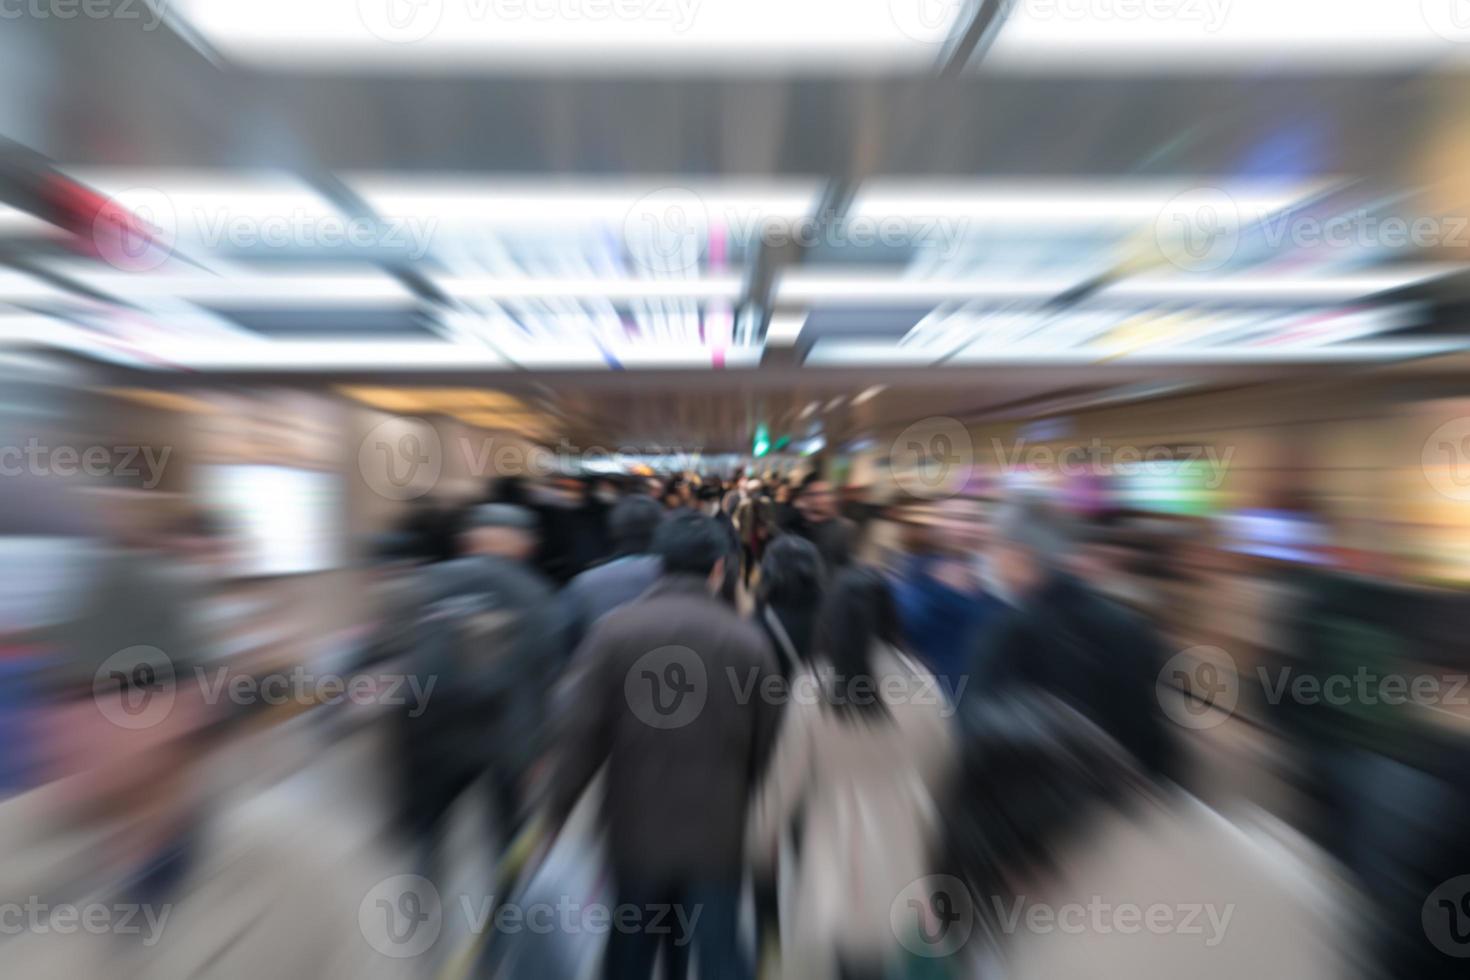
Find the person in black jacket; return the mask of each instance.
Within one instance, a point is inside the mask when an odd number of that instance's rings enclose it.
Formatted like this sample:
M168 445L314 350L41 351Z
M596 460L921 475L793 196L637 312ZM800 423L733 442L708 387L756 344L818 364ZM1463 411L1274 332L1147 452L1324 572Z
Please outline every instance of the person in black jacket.
M984 710L989 699L1038 689L1067 702L1128 750L1145 770L1158 779L1172 776L1173 737L1156 698L1157 677L1165 662L1161 640L1150 625L1095 592L1064 569L1071 540L1061 515L1040 495L1023 494L1005 504L995 523L997 538L990 551L991 569L1008 607L986 631L972 665L962 713L967 719Z
M462 540L463 558L425 567L416 589L419 605L412 643L413 670L436 686L426 705L401 719L405 754L407 821L429 867L436 860L445 818L456 800L473 786L482 785L489 795L496 839L502 846L515 836L525 814L524 786L543 749L549 692L567 657L560 608L550 583L530 565L536 544L536 517L526 508L504 504L484 504L469 512Z
M834 574L854 561L856 546L855 525L840 514L836 492L831 483L823 479L815 479L807 482L800 490L795 502L797 516L788 531L813 542L829 571Z

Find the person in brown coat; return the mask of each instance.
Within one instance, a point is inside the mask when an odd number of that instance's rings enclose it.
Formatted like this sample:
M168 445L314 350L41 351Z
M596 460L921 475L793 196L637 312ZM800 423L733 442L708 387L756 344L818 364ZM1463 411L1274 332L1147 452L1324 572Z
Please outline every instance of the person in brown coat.
M655 535L653 550L663 561L662 576L646 595L600 619L574 659L580 673L572 682L569 713L550 801L553 820L563 822L598 769L608 763L602 809L618 905L671 908L672 931L613 930L607 950L605 976L647 979L661 944L671 977L684 977L692 945L704 980L748 977L751 971L736 936L748 805L774 739L780 707L765 682L779 673L762 633L711 594L724 579L725 534L712 518L684 512L664 521Z

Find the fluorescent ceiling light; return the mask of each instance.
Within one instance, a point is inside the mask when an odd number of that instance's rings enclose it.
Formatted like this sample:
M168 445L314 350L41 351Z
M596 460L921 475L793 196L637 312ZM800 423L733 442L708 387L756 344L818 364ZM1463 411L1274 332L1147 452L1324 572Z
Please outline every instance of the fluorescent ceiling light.
M204 273L161 274L112 271L100 272L91 270L66 273L91 288L126 299L148 300L158 298L181 299L197 303L259 307L351 307L413 304L415 297L399 280L370 266L310 272L254 272L215 276Z
M851 403L854 407L864 404L884 391L888 386L880 384L868 388L863 391L854 397Z
M491 349L434 342L293 341L277 342L263 340L258 342L181 344L171 346L167 357L178 366L198 370L281 370L286 371L397 370L454 371L489 369L507 369L512 366Z
M1182 274L1125 279L1107 287L1097 295L1101 301L1116 300L1135 302L1170 302L1182 300L1199 303L1252 301L1267 302L1297 301L1311 303L1349 302L1388 291L1405 288L1464 271L1464 267L1452 264L1389 266L1381 269L1348 275L1325 274L1310 278L1256 274L1222 277Z
M935 247L952 245L951 237L983 237L996 231L1077 230L1100 224L1150 228L1167 215L1170 204L1185 195L1206 191L1217 196L1222 192L1234 206L1242 223L1262 219L1341 184L1341 179L1242 181L1238 178L1205 176L1189 179L1002 180L971 182L943 182L875 179L861 184L847 218L876 222L907 221L919 226L920 240L930 239ZM1201 196L1200 205L1217 203Z
M1251 347L1247 348L1183 347L1151 348L1120 354L1088 349L1050 350L965 350L944 361L947 366L967 365L972 366L1022 364L1038 366L1095 366L1101 364L1179 364L1183 365L1301 363L1382 362L1447 354L1470 349L1470 343L1459 341L1426 340L1422 341L1387 341L1307 347ZM805 361L811 367L912 367L932 365L938 359L934 351L915 351L878 344L837 341L819 341Z
M0 270L0 303L30 303L40 301L50 301L76 299L75 295L55 285L27 274L8 270Z
M984 70L1035 69L1082 71L1097 69L1212 71L1233 67L1265 67L1285 71L1323 70L1348 71L1399 66L1420 68L1437 55L1463 61L1470 38L1470 24L1459 11L1460 0L1407 0L1353 5L1350 12L1337 0L1114 0L1108 3L1073 0L1017 0L983 63Z
M8 238L34 236L62 236L61 230L40 218L19 209L6 205L0 204L0 237Z
M470 224L481 230L579 228L612 224L634 230L673 235L714 226L759 231L759 220L772 216L798 217L813 213L820 196L820 184L811 180L712 183L679 175L657 176L638 179L572 180L503 177L491 178L447 176L416 177L366 173L345 175L345 179L383 219L430 218L446 226Z
M196 36L231 59L319 71L368 66L385 70L566 72L609 68L754 72L780 68L813 71L860 66L863 70L931 67L968 2L809 0L794 4L783 0L313 0L308 4L295 0L176 0L169 4L171 18L182 18L181 35Z
M876 301L899 303L957 300L1049 300L1079 283L1075 277L1041 277L1023 280L1013 278L946 280L897 279L885 272L835 274L814 272L793 271L783 274L777 288L777 300L783 303L804 304Z
M125 206L160 231L160 238L180 246L247 247L252 243L282 239L287 247L312 248L319 240L346 229L346 218L325 198L299 178L278 172L174 169L142 170L64 167L67 175Z
M695 279L630 279L470 278L436 279L435 283L449 295L462 300L497 300L555 298L624 300L673 298L703 300L723 299L734 300L739 298L742 288L741 278L736 275L713 275Z

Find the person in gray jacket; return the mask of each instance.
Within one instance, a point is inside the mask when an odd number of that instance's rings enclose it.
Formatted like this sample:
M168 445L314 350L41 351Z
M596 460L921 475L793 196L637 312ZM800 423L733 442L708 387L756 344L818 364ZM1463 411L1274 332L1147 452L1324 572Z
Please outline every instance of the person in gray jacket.
M647 497L628 497L619 501L611 510L609 528L614 544L614 557L606 563L578 574L562 592L562 602L568 644L574 650L595 622L612 610L639 597L659 578L662 566L657 556L650 553L654 534L665 513L657 502Z

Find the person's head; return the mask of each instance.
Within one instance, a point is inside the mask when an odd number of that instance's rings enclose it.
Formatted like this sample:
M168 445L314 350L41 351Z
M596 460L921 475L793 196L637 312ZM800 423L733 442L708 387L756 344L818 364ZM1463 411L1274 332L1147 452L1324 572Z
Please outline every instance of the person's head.
M534 512L522 507L505 504L486 504L475 508L470 512L467 528L464 533L466 554L496 556L517 561L528 560L534 553L538 543L537 520Z
M838 513L838 503L837 496L830 482L819 478L806 484L801 490L795 505L807 519L820 522L834 518Z
M951 850L982 904L1018 893L1054 867L1066 849L1093 824L1103 804L1122 805L1141 796L1145 784L1130 756L1110 737L1074 709L1045 693L986 698L967 709L956 819L950 822Z
M743 484L743 489L747 497L754 497L760 495L762 488L762 481L756 477L748 477Z
M617 553L624 555L647 553L650 549L655 532L665 514L656 501L646 497L627 497L618 501L609 514L609 530Z
M1064 518L1044 496L1035 492L1023 492L1007 500L996 515L994 538L989 554L993 569L1004 589L1018 597L1030 595L1052 578L1065 566L1070 548L1070 535Z
M714 519L694 512L680 511L664 519L654 534L652 550L662 560L664 576L691 575L706 579L713 591L723 582L725 557L730 544L726 533Z
M620 498L621 494L618 484L612 477L600 476L589 480L590 493L588 498L604 506L614 506Z
M817 656L832 668L836 689L829 687L826 693L829 706L850 717L887 714L887 708L882 699L872 694L879 686L873 670L874 655L880 645L898 646L899 630L896 607L887 582L876 569L854 565L839 572L831 585L820 611L815 643ZM865 689L867 697L856 696Z
M790 485L784 482L780 482L776 484L773 493L773 499L775 503L785 504L791 502L792 491Z
M805 608L815 606L820 602L824 589L826 574L823 561L817 548L803 537L787 534L776 538L766 549L760 568L760 596L763 602L776 607Z

